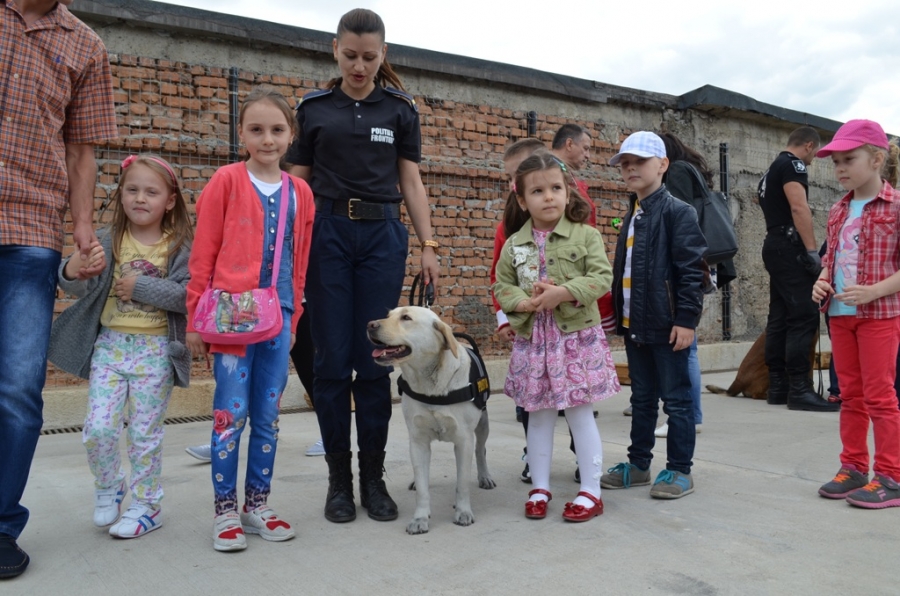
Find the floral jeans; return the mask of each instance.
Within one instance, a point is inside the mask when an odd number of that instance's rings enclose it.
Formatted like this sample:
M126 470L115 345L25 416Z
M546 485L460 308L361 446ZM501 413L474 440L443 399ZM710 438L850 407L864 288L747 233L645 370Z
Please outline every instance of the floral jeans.
M134 499L156 508L164 495L160 484L163 431L163 423L174 383L174 370L167 354L168 340L166 336L121 333L104 327L95 342L91 365L88 409L83 431L83 442L87 452L89 466L95 477L95 488L108 489L118 486L126 477L120 458L119 442L125 419L129 423L126 437L127 451L131 466L130 489Z
M271 340L247 346L245 356L214 354L214 372L216 387L214 397L214 425L211 442L212 452L212 479L215 497L216 516L237 509L237 495L236 491L240 437L249 419L250 431L245 482L245 503L249 510L266 503L270 492L277 442L280 399L287 382L290 347L290 312L283 311L285 324L280 334Z

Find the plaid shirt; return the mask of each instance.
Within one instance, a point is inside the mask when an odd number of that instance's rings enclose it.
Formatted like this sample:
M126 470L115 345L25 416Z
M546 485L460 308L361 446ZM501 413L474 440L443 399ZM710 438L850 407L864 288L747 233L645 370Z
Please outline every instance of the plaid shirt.
M0 245L14 244L49 248L61 251L63 242L63 223L69 200L69 186L66 167L66 144L94 144L117 136L108 54L100 38L60 4L28 28L13 1L7 0L0 10Z
M871 286L888 278L900 269L900 193L885 182L875 199L866 204L863 209L861 230L858 245L858 260L857 281L859 285ZM839 245L839 235L849 213L849 202L855 194L851 191L835 204L830 210L827 228L827 250L822 263L829 271L829 283L834 284L833 266L836 250ZM900 295L896 293L857 307L857 318L885 319L900 316ZM826 300L823 310L828 308Z

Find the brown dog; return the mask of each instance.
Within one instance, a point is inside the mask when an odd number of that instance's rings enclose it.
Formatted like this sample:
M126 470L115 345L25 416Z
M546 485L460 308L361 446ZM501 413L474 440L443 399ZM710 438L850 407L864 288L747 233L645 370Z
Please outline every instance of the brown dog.
M761 400L767 398L769 383L768 369L765 363L765 345L766 333L764 332L759 336L741 362L735 379L730 386L726 389L713 385L707 385L706 389L713 393L734 396L740 395ZM810 362L814 364L816 353L816 341L814 340L810 350ZM815 339L818 339L818 333Z

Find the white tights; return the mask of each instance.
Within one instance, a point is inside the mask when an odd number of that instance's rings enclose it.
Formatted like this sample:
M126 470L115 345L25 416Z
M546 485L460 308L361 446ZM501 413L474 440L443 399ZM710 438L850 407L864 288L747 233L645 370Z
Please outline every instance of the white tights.
M599 431L594 418L592 405L588 404L565 409L565 416L574 441L581 477L581 490L589 493L599 498L601 493L599 482L602 466L602 446ZM527 457L534 488L549 490L550 463L552 458L554 430L558 415L557 409L543 409L529 413L527 440ZM594 503L585 497L579 496L572 502L590 508ZM533 501L547 500L545 495L534 494L529 498Z

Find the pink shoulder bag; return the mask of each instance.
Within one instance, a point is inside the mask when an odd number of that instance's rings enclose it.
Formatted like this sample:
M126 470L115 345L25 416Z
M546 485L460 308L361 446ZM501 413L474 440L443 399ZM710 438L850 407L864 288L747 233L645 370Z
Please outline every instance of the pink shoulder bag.
M212 288L212 278L201 296L196 309L193 322L194 328L205 342L212 344L237 345L247 345L270 340L279 334L283 326L283 319L277 291L278 276L288 209L289 194L288 190L290 182L287 174L282 172L282 181L280 215L276 238L276 246L273 264L274 275L270 286L266 288L258 288L238 293Z

